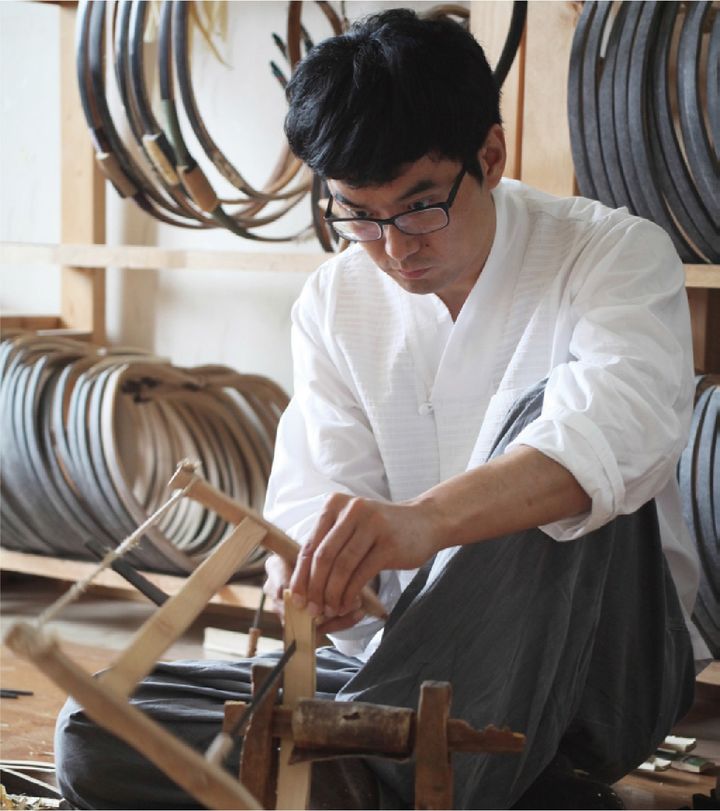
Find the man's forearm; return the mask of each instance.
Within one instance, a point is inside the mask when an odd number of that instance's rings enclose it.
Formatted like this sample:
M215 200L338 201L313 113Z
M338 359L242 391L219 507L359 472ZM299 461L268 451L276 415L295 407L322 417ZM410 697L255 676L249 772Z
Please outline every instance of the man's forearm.
M456 476L432 488L417 499L416 503L431 516L441 537L440 548L480 541L539 526L586 512L591 506L591 499L566 468L535 449L527 446L520 446L478 468Z

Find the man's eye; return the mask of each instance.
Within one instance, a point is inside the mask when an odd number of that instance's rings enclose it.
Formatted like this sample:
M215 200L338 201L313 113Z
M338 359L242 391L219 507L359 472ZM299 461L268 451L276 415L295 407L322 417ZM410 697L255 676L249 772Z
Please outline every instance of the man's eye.
M410 206L411 211L423 209L428 207L432 205L432 202L428 200L423 200L414 202Z

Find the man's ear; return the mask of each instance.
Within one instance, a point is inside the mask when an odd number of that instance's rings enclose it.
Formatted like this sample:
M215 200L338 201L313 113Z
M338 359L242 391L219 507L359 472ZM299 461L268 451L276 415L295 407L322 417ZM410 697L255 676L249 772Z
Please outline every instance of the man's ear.
M484 180L488 185L489 190L495 188L502 179L507 157L504 131L500 124L494 124L489 131L483 144L478 153L478 160L483 170Z

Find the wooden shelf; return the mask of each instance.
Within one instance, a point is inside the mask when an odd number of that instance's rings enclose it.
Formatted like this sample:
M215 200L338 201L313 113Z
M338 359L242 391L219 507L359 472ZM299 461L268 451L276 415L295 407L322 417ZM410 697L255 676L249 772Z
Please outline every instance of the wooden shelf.
M76 560L68 560L5 549L0 549L0 571L20 573L69 582L74 582L83 578L95 569L95 563ZM260 602L262 589L258 584L253 582L243 583L236 582L225 585L210 601L210 605L221 606L232 609L252 619ZM151 582L170 596L176 594L186 582L186 577L143 571L142 574ZM139 594L127 581L111 569L106 569L98 574L93 581L93 585ZM271 612L263 612L269 624L276 626L278 622L276 615Z
M254 252L171 249L149 246L115 246L92 244L36 244L5 242L0 244L0 265L61 265L84 269L116 267L133 270L225 270L245 272L313 272L329 255L324 253ZM685 264L686 286L691 288L720 289L720 265ZM49 322L53 317L46 317Z
M278 271L313 272L329 255L324 253L256 252L168 249L152 246L111 246L103 244L37 244L4 242L0 244L0 265L60 265L86 269L114 267L135 270L151 269L156 270L218 270L274 272Z

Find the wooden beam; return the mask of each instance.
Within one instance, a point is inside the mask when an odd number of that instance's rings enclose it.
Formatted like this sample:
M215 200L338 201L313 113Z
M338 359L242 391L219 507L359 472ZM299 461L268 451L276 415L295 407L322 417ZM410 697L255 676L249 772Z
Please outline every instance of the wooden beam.
M285 617L285 644L286 648L294 641L297 647L295 653L288 662L283 675L283 706L292 710L301 698L310 698L314 696L316 687L315 656L315 624L313 618L303 609L295 608L288 589L284 594ZM290 764L289 761L293 746L292 736L282 738L281 743L277 792L277 809L306 809L308 804L310 788L311 766L310 762Z
M521 176L523 110L525 62L525 38L524 36L511 69L504 83L501 95L501 113L506 136L507 160L504 176L520 180ZM511 0L473 0L470 5L470 30L483 48L491 66L495 67L500 57L508 31L513 7Z
M528 8L525 57L528 68L525 72L522 135L522 163L521 180L547 192L561 196L572 196L575 192L575 180L570 141L567 110L567 74L572 40L578 15L576 4L565 0L561 2L529 2Z
M140 629L131 642L110 668L98 677L109 689L122 696L129 695L141 679L150 673L156 661L187 629L200 613L209 599L243 563L266 535L266 529L249 519L245 519L213 552L188 578L183 588L163 604Z
M171 249L151 246L114 246L86 244L70 240L62 244L32 244L7 242L0 244L0 264L17 265L27 264L50 265L72 265L77 268L114 267L132 270L229 270L251 272L311 272L328 259L328 254L280 252L268 253L249 252Z
M39 316L29 315L0 315L0 327L4 329L14 329L34 331L39 330L54 330L62 328L62 321L59 316L43 315Z
M686 286L689 288L707 288L720 289L720 265L700 264L684 264L686 279Z
M105 181L96 165L90 137L82 111L77 84L75 60L75 31L76 5L60 6L60 96L61 118L61 238L63 242L97 243L105 241ZM61 314L64 327L91 332L93 342L103 344L106 338L105 317L105 271L103 267L79 267L70 263L61 263Z

